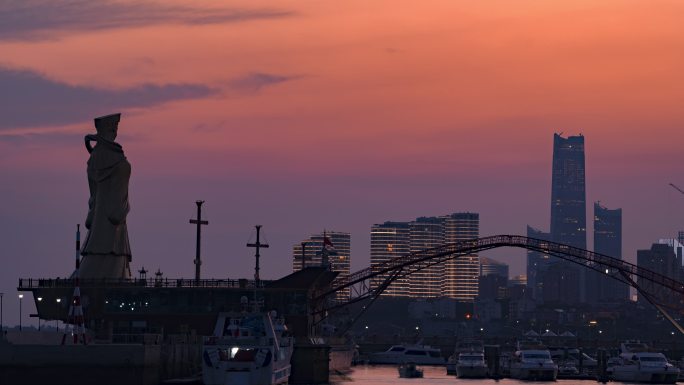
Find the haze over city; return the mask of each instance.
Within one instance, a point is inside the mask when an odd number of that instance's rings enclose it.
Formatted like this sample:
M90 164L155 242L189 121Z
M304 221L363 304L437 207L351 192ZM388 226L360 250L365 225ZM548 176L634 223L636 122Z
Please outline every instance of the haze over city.
M26 0L0 6L0 45L0 75L0 195L0 228L3 266L0 270L0 292L5 292L5 323L15 324L18 304L13 299L18 278L67 276L73 269L75 225L85 221L88 197L83 136L94 132L93 117L122 111L118 137L132 166L128 224L134 271L143 266L174 278L193 276L195 201L205 199L204 213L210 224L203 229L203 277L252 277L254 251L245 247L259 223L271 247L262 253L262 278L276 278L292 271L292 245L325 229L351 232L352 271L368 266L370 226L389 220L408 221L418 216L467 211L480 213L480 235L525 234L526 224L549 231L553 133L585 136L588 219L593 201L623 210L623 258L634 263L637 251L684 228L684 197L667 183L684 184L682 119L684 40L680 26L684 5L675 1L635 2L445 2L234 2L227 6L211 2L104 2L105 10L86 1L60 3L58 19L49 1ZM510 250L482 253L510 264L512 275L525 273L525 251Z

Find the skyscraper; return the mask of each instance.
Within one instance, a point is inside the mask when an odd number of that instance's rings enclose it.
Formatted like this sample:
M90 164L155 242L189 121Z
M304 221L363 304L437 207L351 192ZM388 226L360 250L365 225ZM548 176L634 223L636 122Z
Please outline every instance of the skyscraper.
M544 275L552 264L559 261L546 254L539 251L527 250L527 285L533 298L539 303L543 302ZM527 237L548 241L551 239L550 233L544 232L528 225L527 228Z
M324 250L324 233L315 234L308 238L293 246L293 271L297 271L302 269L303 261L305 267L319 266L323 266L325 254ZM327 256L328 262L328 266L331 271L337 272L341 275L350 275L350 261L351 241L349 232L326 231L325 234L331 244L334 251ZM349 298L350 291L347 287L336 294L336 299L341 300L345 300ZM302 257L302 243L305 243L304 260Z
M377 267L393 259L410 254L409 222L384 222L386 223L373 225L371 229L371 240L370 261L372 269ZM381 294L385 296L409 296L408 278L404 277L396 280ZM382 275L374 278L371 282L372 287L378 287L387 277L387 275Z
M444 265L444 271L442 283L442 295L448 298L452 298L462 301L472 301L477 297L480 271L480 261L477 254L470 254L446 261ZM479 237L479 213L462 212L464 213L456 213L443 217L444 233L444 238L446 243L453 243L461 241L475 239Z
M445 239L443 219L436 217L421 217L409 223L410 252L417 252L422 250L439 246L443 244ZM444 262L427 267L408 276L409 290L409 295L412 297L422 298L439 297L442 295L442 281L444 273Z
M622 259L622 209L609 209L601 205L600 202L594 202L594 248L595 252L617 258ZM588 275L587 284L587 292L594 293L586 298L591 302L604 302L627 301L629 298L629 288L626 284L606 276L606 274L614 274L615 272L600 273L595 271L590 271Z
M564 138L559 134L554 134L551 201L551 221L550 232L552 241L580 248L586 249L586 207L584 139L583 135ZM580 269L571 263L563 261L563 268L578 270L578 274L569 274L568 278L577 279L577 282L568 282L569 291L564 298L565 303L576 303L585 299L585 269Z

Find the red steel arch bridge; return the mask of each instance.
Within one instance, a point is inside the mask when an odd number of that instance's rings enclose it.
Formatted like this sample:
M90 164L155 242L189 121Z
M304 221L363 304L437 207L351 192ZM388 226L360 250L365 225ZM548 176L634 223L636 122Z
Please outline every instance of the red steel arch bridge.
M668 311L680 313L684 312L684 283L674 279L617 258L562 244L539 239L516 235L496 235L446 244L416 252L390 260L384 263L360 270L349 275L337 277L331 284L330 288L313 300L319 304L314 312L320 316L319 322L327 316L328 312L364 300L374 301L394 281L431 266L463 256L501 247L515 247L539 252L571 262L588 269L595 270L635 288L640 295L651 303L684 335L684 330ZM348 287L351 294L349 300L341 302L328 300L334 294ZM368 309L369 304L362 309Z

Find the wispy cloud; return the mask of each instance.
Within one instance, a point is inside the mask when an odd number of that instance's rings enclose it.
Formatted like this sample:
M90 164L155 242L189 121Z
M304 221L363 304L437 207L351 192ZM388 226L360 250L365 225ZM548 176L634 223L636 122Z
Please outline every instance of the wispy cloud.
M158 24L182 24L191 25L233 23L255 20L281 18L290 16L295 13L289 10L260 8L258 9L214 7L214 8L166 5L162 2L138 1L125 2L108 0L93 1L89 0L4 0L0 5L0 40L33 40L52 39L68 33L153 25Z
M105 89L71 85L51 79L32 71L12 69L0 67L0 117L0 130L25 127L65 125L81 121L98 112L108 112L130 108L139 108L157 105L176 100L201 98L217 94L220 90L197 84L167 84L163 85L145 84L136 87L123 89Z
M299 78L299 76L292 76L280 75L258 72L253 72L240 77L235 78L228 83L231 88L240 91L257 91L265 87L281 83Z

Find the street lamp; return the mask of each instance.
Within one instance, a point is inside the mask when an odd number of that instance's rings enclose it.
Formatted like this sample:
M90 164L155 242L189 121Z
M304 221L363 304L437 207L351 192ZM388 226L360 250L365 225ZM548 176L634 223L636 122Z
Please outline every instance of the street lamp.
M3 318L3 310L2 301L4 294L5 293L0 292L0 333L2 333L4 329Z
M20 307L19 308L19 330L22 331L22 310L23 294L20 294L18 295Z
M59 333L59 328L58 319L55 319L55 324L56 332ZM59 304L61 303L61 298L56 298L56 303ZM66 332L66 329L65 330Z

